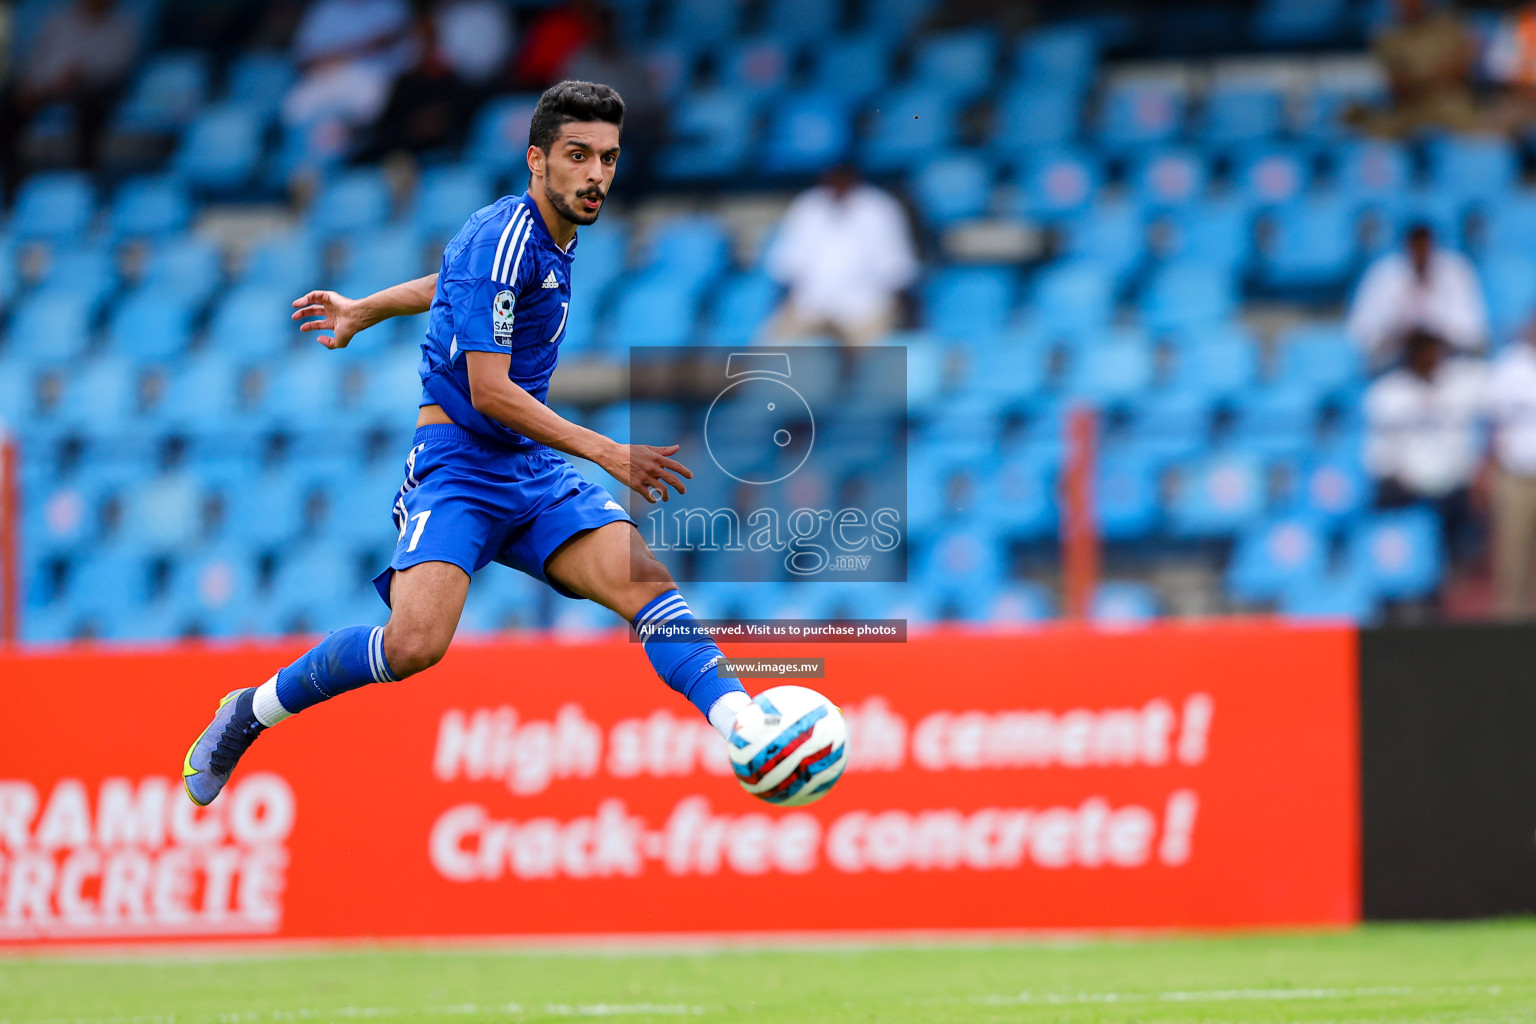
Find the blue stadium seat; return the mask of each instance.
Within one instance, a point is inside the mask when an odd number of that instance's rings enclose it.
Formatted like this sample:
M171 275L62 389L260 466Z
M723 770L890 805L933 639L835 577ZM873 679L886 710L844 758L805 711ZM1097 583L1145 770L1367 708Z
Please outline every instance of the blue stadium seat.
M1084 331L1107 325L1113 314L1113 281L1101 265L1085 261L1056 264L1042 271L1037 280L1032 309L1036 325L1047 330Z
M185 187L172 176L134 178L118 188L110 218L112 231L119 237L158 237L182 231L190 221L192 209Z
M1485 217L1482 229L1483 252L1488 256L1504 253L1510 253L1536 258L1536 191L1526 189L1512 193L1502 201L1494 215Z
M1083 24L1058 24L1040 26L1025 35L1018 44L1014 60L1017 78L1036 87L1056 87L1072 90L1080 95L1090 87L1097 69L1099 44L1093 29Z
M243 285L228 293L214 312L209 330L208 345L213 350L231 358L257 359L276 354L295 345L301 336L298 325L290 319L292 298L297 294L290 289L280 289L255 285Z
M721 89L692 93L680 99L674 106L670 123L671 141L658 156L657 171L666 180L683 181L717 177L723 173L735 173L746 166L753 142L755 114L751 98Z
M1313 577L1301 577L1288 584L1280 593L1279 609L1284 616L1300 620L1366 622L1375 617L1376 597L1370 580L1357 571L1346 571Z
M1021 176L1023 207L1020 212L1030 215L1057 215L1081 209L1092 200L1102 183L1103 171L1098 161L1084 153L1069 149L1058 149L1030 155Z
M64 389L59 405L51 419L55 423L96 434L110 435L132 419L136 403L137 376L131 363L119 357L98 357L84 361L82 365L63 375Z
M1145 448L1138 447L1125 453L1105 455L1096 463L1093 488L1096 520L1101 536L1111 541L1139 540L1150 536L1157 526L1160 512L1158 460Z
M1262 0L1252 12L1249 24L1249 33L1253 40L1266 48L1293 49L1341 42L1350 30L1352 12L1348 0Z
M1028 153L1032 147L1065 145L1079 137L1082 99L1077 89L1066 86L1054 87L1049 83L1015 83L1002 98L998 106L991 138L994 148L1003 153Z
M167 600L176 607L179 619L197 622L207 636L228 637L249 632L255 624L244 615L257 596L257 574L253 552L241 546L218 546L175 560L168 584Z
M172 164L174 170L194 187L224 193L240 189L251 181L259 168L262 151L262 127L260 115L241 105L224 104L202 110L188 126Z
M95 619L102 626L109 627L125 615L132 617L149 600L149 567L141 553L123 545L113 545L107 548L99 548L71 566L62 597L65 605L76 619Z
M957 222L980 217L987 213L990 205L992 183L990 164L977 155L966 153L956 153L929 161L914 173L911 185L913 196L922 214L935 227L942 228Z
M1252 454L1240 451L1215 452L1189 465L1169 510L1173 530L1179 535L1195 537L1226 536L1254 521L1263 513L1265 501L1265 478L1261 461Z
M1159 617L1161 604L1154 589L1145 583L1122 581L1105 581L1095 589L1090 602L1089 616L1096 625L1107 627L1130 627L1144 624Z
M1096 403L1105 403L1131 398L1149 389L1153 383L1154 362L1151 344L1138 332L1117 331L1109 336L1081 348L1074 359L1068 384L1071 394Z
M968 621L986 623L995 628L1010 628L1029 627L1050 621L1055 616L1055 601L1047 588L1035 582L1008 582L993 590L977 593L975 600L963 602L961 615Z
M1253 210L1246 199L1228 196L1221 199L1194 203L1171 212L1164 218L1166 254L1173 258L1196 261L1239 271L1245 268L1252 258L1253 242Z
M1226 268L1189 261L1178 261L1161 266L1153 275L1147 285L1141 301L1141 311L1144 322L1155 330L1166 330L1225 321L1235 313L1238 302L1237 280Z
M1171 207L1195 201L1204 195L1209 181L1209 170L1205 161L1197 152L1184 149L1171 149L1151 153L1141 165L1135 176L1133 188L1140 198L1151 205Z
M256 242L247 253L239 280L240 285L290 292L289 301L303 293L318 286L321 276L321 252L315 240L303 233L287 233L267 236Z
M1082 210L1069 215L1059 226L1062 231L1060 255L1066 259L1092 262L1100 266L1110 274L1117 289L1123 287L1139 270L1146 256L1148 229L1146 212L1140 204L1125 198L1101 198Z
M965 347L966 363L958 391L961 396L973 395L984 402L1006 401L1031 396L1044 386L1047 352L1039 337L1035 334L1002 332L998 334L972 338L973 344Z
M573 293L580 296L580 300L573 300L573 307L579 302L592 303L598 302L610 284L625 272L629 260L630 238L629 226L626 221L608 214L595 224L580 229L577 245L578 260L577 271L572 280Z
M346 255L336 287L344 294L355 296L366 295L404 280L416 278L436 270L440 263L430 258L421 238L408 226L363 229L346 235Z
M310 428L324 427L335 423L341 400L342 359L317 345L310 345L297 351L266 362L260 367L261 391L256 412L268 422L277 425L301 423Z
M923 86L909 86L882 95L862 146L861 164L876 172L904 170L924 158L953 145L958 132L956 103L952 98Z
M409 223L420 232L451 238L477 210L494 202L497 197L492 178L481 169L470 165L450 165L430 168L424 172L408 214Z
M392 519L392 504L404 478L403 466L392 460L386 460L383 464L359 473L353 468L343 475L325 474L305 479L307 484L325 495L329 508L322 530L323 536L341 544L391 543L399 532Z
M116 126L118 131L159 133L170 132L187 123L205 100L208 90L208 55L197 52L177 52L156 54L146 62L124 101L117 109Z
M1174 387L1145 393L1128 404L1133 414L1133 448L1145 457L1156 459L1159 464L1193 458L1209 448L1214 406L1213 398L1208 392L1191 388Z
M288 548L303 534L306 501L312 486L296 474L281 470L269 470L258 473L234 476L220 487L224 505L224 523L221 541L259 551Z
M1365 367L1359 350L1340 328L1332 326L1298 326L1283 333L1280 340L1277 380L1321 390L1334 390L1351 386L1365 380Z
M88 178L79 172L49 172L31 175L20 185L10 223L10 232L17 239L45 238L60 241L68 240L85 232L94 217L95 195Z
M1281 134L1284 128L1284 98L1277 89L1256 82L1248 83L1218 84L1207 97L1200 135L1207 144L1221 146L1267 141Z
M1234 177L1242 184L1243 192L1253 203L1263 206L1273 206L1288 203L1301 197L1311 185L1310 161L1303 153L1290 149L1266 148L1245 154Z
M854 101L862 101L883 88L889 80L893 47L891 41L883 35L869 34L835 36L821 42L813 53L809 84L813 89Z
M1257 342L1239 331L1230 331L1219 327L1212 331L1189 330L1184 341L1178 346L1171 385L1209 395L1233 395L1249 391L1259 376L1259 352Z
M399 420L415 415L410 411L418 404L422 391L419 375L420 350L414 345L400 345L377 354L359 364L362 375L361 385L356 394L353 406L355 412L365 417Z
M329 541L311 540L302 544L284 545L279 554L279 564L269 587L282 615L308 619L312 628L335 617L339 606L358 606L373 588L355 553Z
M1227 592L1235 600L1246 603L1276 600L1287 587L1296 581L1316 577L1322 574L1327 562L1327 537L1310 520L1298 517L1289 517L1254 526L1244 531L1239 537L1226 574Z
M1462 199L1498 200L1514 188L1519 175L1518 157L1512 145L1502 137L1447 136L1434 142L1429 148L1430 162L1429 182L1433 187Z
M618 285L608 326L608 349L617 352L634 345L684 345L692 340L698 292L686 283L658 271L635 275Z
M147 362L162 362L177 358L185 351L190 341L194 310L182 302L179 293L169 302L166 291L156 285L147 284L131 292L115 304L111 312L110 330L112 351L137 360Z
M1318 418L1319 396L1314 389L1294 381L1254 389L1231 396L1237 421L1237 437L1249 452L1267 459L1299 459L1308 454L1314 444Z
M1160 80L1125 80L1110 86L1101 105L1097 136L1100 143L1108 147L1122 150L1170 141L1179 135L1183 126L1185 97L1181 88L1169 82Z
M1384 211L1395 219L1399 235L1416 223L1429 223L1440 243L1454 247L1461 245L1463 235L1464 217L1468 204L1460 195L1430 187L1426 188L1413 188L1391 197L1390 203L1384 204Z
M762 99L782 91L789 82L793 56L782 40L770 37L738 41L724 54L720 76L722 85L738 94Z
M156 554L182 551L197 541L201 530L205 493L199 478L189 471L179 470L143 477L130 482L120 494L123 507L119 537L122 542Z
M50 252L46 270L38 282L38 288L53 291L69 290L75 294L77 302L91 308L114 291L118 276L118 261L115 253L107 245L87 243L68 246L54 246Z
M1305 139L1331 142L1347 138L1354 134L1354 129L1346 123L1345 116L1350 107L1357 104L1385 105L1388 99L1378 76L1372 75L1371 80L1331 81L1321 78L1313 80L1301 103L1295 125L1296 134Z
M486 103L477 114L471 127L464 155L471 162L490 171L507 171L514 174L522 173L526 166L526 153L531 119L539 96L523 94L494 99Z
M655 229L646 243L644 263L647 270L654 271L685 287L693 288L701 286L726 269L729 261L729 240L720 220L707 215L673 217Z
M229 73L227 95L228 100L251 109L264 118L275 118L282 101L296 77L296 72L290 58L284 54L270 51L248 51L236 57Z
M869 28L897 36L905 36L917 30L938 4L939 0L865 0L859 7Z
M843 12L839 3L825 0L769 0L763 16L765 32L774 37L799 43L820 41L834 34L840 26Z
M1303 468L1297 488L1296 502L1299 512L1326 522L1350 521L1368 506L1371 492L1371 483L1357 452L1345 454L1325 453L1312 460Z
M999 539L992 529L980 524L957 525L932 538L932 542L918 560L916 580L920 585L942 592L995 587L1002 582L1005 572Z
M1017 278L1009 267L956 267L938 271L930 280L925 290L928 326L941 336L962 339L977 339L1001 333L1006 326L1012 310Z
M6 358L31 363L60 363L80 357L87 351L91 341L91 311L72 287L58 286L32 292L17 304L9 329L9 341L3 350Z
M202 352L178 363L167 380L165 395L154 413L157 420L180 429L213 431L227 430L238 409L238 363L231 356L216 352Z
M1335 183L1342 192L1363 201L1377 199L1399 193L1408 187L1411 177L1411 169L1408 155L1400 144L1378 140L1347 142L1332 149Z
M1434 514L1423 507L1397 511L1376 513L1357 524L1349 537L1349 565L1368 580L1377 595L1392 600L1408 600L1429 597L1438 588L1442 574L1443 559L1439 523Z
M999 39L993 31L982 28L957 30L925 36L917 42L912 61L912 71L915 83L933 90L941 91L960 99L972 98L987 88L992 82L999 49Z
M1487 302L1490 333L1496 342L1517 335L1529 327L1536 312L1536 256L1503 251L1491 254L1483 261L1481 278Z
M761 272L749 272L735 275L718 289L708 318L707 337L711 344L737 346L749 344L757 338L777 306L781 287Z
M763 170L770 174L804 175L817 172L843 159L852 144L852 119L847 96L823 90L802 92L784 96L775 101L770 111L760 158Z
M201 306L212 294L223 278L222 257L216 246L205 240L187 234L160 242L151 252L140 280L141 285L164 293L173 288L180 304L194 310Z
M389 186L382 170L378 168L352 170L329 182L318 192L308 213L310 224L318 231L328 236L345 236L375 229L389 219L391 203Z
M1263 281L1270 288L1283 290L1296 289L1341 288L1352 270L1356 254L1355 211L1353 203L1337 195L1305 199L1277 208L1271 221L1273 237L1269 246L1261 253L1259 267Z
M674 40L661 39L648 46L640 55L642 66L653 83L659 98L670 101L687 91L693 82L698 55L693 47Z
M694 47L700 47L725 43L738 34L742 24L744 0L678 0L668 6L667 37Z

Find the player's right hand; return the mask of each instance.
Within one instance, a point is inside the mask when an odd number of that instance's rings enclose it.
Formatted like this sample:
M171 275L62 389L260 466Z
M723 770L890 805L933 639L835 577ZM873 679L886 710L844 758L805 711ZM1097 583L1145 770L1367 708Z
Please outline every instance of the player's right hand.
M609 468L609 473L653 504L658 500L666 501L670 499L669 486L679 494L687 492L678 476L691 479L693 475L687 467L671 458L679 449L680 445L658 446L634 444L618 445L616 464Z
M296 321L303 320L300 326L301 332L332 331L330 335L319 335L316 340L329 349L344 349L356 333L369 326L362 314L361 303L333 291L315 290L293 301L294 312L290 318ZM304 319L318 316L322 319Z

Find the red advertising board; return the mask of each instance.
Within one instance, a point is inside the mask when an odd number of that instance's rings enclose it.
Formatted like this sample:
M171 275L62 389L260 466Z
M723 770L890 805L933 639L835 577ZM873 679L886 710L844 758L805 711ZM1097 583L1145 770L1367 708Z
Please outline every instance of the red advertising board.
M194 809L179 789L180 758L226 688L259 681L299 650L292 646L7 656L0 663L0 944L176 939L942 929L1228 926L1347 923L1359 917L1355 634L1351 630L1234 624L1112 633L1067 629L1008 635L945 633L888 644L756 648L734 644L731 654L824 655L828 677L816 683L843 706L851 727L849 772L828 798L805 809L775 809L742 793L728 774L723 743L688 705L652 677L640 648L620 640L575 646L546 639L458 645L438 668L405 683L368 687L279 725L252 747L226 794L209 809Z

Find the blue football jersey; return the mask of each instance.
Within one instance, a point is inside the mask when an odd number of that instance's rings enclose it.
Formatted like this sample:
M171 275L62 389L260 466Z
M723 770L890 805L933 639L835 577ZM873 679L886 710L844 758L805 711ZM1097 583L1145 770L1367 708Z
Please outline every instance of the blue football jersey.
M510 357L509 378L542 402L546 400L550 377L556 365L570 302L570 270L576 242L564 251L554 243L532 198L526 195L503 198L474 214L445 248L429 318L420 371L424 392L421 404L439 404L456 424L500 447L537 447L536 443L476 410L471 401L465 353L472 351L507 353Z

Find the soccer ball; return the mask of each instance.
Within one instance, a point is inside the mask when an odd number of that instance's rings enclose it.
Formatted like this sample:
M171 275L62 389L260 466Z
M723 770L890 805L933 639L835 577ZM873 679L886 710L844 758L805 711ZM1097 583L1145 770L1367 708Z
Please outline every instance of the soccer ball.
M796 806L811 803L825 795L841 776L848 762L848 729L839 709L820 693L806 687L787 685L768 688L740 712L728 741L729 756L738 781L748 793L780 806Z

